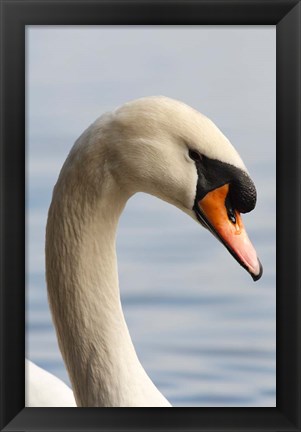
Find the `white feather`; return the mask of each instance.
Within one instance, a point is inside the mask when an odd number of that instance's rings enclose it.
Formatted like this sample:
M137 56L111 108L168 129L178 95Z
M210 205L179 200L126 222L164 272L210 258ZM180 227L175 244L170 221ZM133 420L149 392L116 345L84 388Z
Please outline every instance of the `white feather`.
M27 359L25 362L26 374L26 407L76 407L76 405L72 390L63 382L53 375L39 367Z

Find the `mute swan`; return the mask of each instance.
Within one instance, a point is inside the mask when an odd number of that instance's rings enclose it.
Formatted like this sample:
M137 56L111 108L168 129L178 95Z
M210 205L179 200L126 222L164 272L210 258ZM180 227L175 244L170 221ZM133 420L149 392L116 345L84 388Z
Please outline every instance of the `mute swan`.
M143 98L127 103L113 112L104 114L85 130L71 150L63 166L53 192L52 202L49 210L46 234L46 273L49 302L60 348L70 377L77 405L81 407L142 407L171 406L154 385L138 360L124 317L120 301L115 246L115 236L119 217L128 199L139 190L154 195L178 207L210 231L229 251L238 262L257 280L261 277L262 267L244 228L240 214L251 211L256 205L256 189L238 153L212 121L184 103L160 96Z

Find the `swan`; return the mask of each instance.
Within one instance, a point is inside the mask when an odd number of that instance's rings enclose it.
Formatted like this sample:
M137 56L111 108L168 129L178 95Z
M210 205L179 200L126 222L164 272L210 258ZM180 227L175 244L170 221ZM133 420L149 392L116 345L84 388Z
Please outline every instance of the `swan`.
M179 208L213 234L252 277L256 281L262 276L262 266L244 228L241 214L253 210L256 203L256 189L240 156L229 141L211 120L186 104L163 96L152 96L131 101L111 112L103 115L87 128L74 144L62 168L53 192L46 229L46 275L49 303L60 349L68 371L74 394L67 387L66 402L81 407L167 407L171 405L159 391L146 373L137 356L124 317L120 300L115 243L118 221L128 199L137 192L144 192L155 196Z

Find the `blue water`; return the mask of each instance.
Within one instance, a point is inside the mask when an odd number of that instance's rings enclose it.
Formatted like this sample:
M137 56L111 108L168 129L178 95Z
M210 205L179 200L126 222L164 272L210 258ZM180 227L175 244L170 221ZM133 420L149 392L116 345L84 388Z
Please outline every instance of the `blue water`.
M179 210L151 196L138 194L129 201L120 221L117 247L122 303L132 338L141 362L156 385L174 406L231 407L260 407L275 406L276 377L275 254L275 152L275 28L243 27L210 27L134 29L130 28L70 28L32 27L27 36L27 89L27 218L26 351L29 358L68 383L68 378L58 347L48 308L44 272L44 241L47 212L53 187L62 164L72 144L85 127L103 112L131 99L149 94L163 94L183 100L211 117L235 145L245 162L258 189L258 201L255 211L244 216L245 225L264 267L263 279L255 283L212 235Z

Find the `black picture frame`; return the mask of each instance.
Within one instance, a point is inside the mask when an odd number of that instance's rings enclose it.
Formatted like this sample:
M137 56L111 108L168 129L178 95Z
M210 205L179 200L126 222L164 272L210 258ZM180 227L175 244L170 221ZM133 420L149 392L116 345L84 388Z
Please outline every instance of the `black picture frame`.
M0 251L1 277L1 344L0 348L1 358L0 426L2 431L50 431L55 430L84 431L210 431L301 431L300 414L301 377L300 338L301 307L300 302L300 167L300 60L301 8L299 0L231 0L129 1L112 0L108 1L86 0L0 0L1 8L1 188L1 247ZM25 66L25 25L51 25L55 24L74 25L130 24L135 25L276 25L277 49L277 218L277 375L276 408L178 408L173 410L160 408L117 409L24 408L25 300Z

